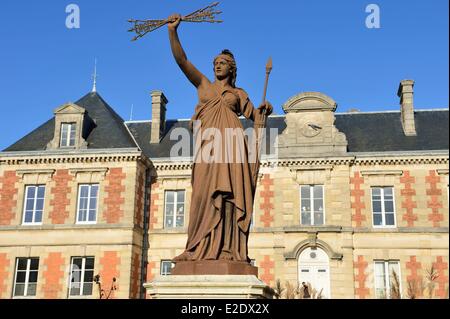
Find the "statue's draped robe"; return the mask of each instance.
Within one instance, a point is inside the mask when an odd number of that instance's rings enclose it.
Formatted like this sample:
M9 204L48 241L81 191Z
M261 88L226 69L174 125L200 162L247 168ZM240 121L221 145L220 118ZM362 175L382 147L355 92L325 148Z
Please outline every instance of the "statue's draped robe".
M191 256L190 260L212 260L223 259L248 262L247 249L248 236L253 210L253 205L255 190L255 183L252 178L252 167L249 162L249 158L247 141L243 136L243 128L238 116L242 115L249 119L254 120L254 114L255 110L245 91L237 88L220 89L214 83L209 91L201 97L192 120L195 141L194 154L194 162L192 176L192 196L190 210L190 217L186 250ZM232 128L237 137L230 153L230 144L226 134L230 132ZM214 144L212 137L208 133L215 132L220 132L220 144ZM215 160L211 163L206 162L210 153ZM210 151L212 145L216 146L212 154ZM221 150L218 156L218 145ZM205 140L201 140L202 134Z

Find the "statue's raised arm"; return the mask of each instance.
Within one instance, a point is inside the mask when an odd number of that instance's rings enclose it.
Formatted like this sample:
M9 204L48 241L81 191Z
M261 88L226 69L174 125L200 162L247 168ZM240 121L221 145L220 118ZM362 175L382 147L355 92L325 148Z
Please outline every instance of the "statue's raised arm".
M182 18L180 14L173 14L168 19L168 24L169 36L171 47L172 52L175 59L180 68L192 84L198 89L203 83L209 83L209 81L188 59L179 39L177 29L181 22Z

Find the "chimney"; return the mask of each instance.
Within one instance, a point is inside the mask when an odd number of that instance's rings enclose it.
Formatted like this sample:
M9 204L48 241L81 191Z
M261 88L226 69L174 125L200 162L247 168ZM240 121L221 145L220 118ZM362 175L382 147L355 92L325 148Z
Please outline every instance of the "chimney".
M417 135L415 127L414 108L413 98L414 92L414 86L415 82L412 80L402 80L400 84L398 92L398 96L400 97L401 111L401 120L404 132L406 136L415 136Z
M150 143L154 144L159 143L165 129L165 122L166 106L168 102L167 98L164 96L163 92L159 91L151 91L152 101L152 111L151 134L151 138Z

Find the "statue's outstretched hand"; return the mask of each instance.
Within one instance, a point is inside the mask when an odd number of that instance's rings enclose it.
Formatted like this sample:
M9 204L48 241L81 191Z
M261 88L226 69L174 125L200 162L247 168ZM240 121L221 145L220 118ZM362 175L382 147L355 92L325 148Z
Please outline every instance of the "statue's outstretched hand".
M168 26L169 30L177 30L178 27L181 22L182 18L180 14L174 14L169 17L168 16L167 22L168 20Z
M262 103L258 109L258 110L266 116L268 116L272 114L273 112L273 107L270 102L265 101L267 102Z

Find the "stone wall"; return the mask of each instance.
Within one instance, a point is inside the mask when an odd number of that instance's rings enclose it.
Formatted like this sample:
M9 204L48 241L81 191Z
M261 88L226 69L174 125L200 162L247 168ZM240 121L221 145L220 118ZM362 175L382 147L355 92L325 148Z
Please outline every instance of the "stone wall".
M440 272L440 281L436 283L434 295L441 298L448 295L448 158L411 159L400 158L369 158L359 159L345 157L333 159L321 158L305 161L292 161L287 165L281 163L275 166L263 165L256 193L254 218L249 243L249 256L259 268L260 279L273 286L277 279L294 283L298 280L298 254L307 247L318 247L325 250L330 258L331 298L375 298L373 271L374 262L378 260L394 260L400 262L400 278L403 297L407 296L408 281L417 278L425 278L426 269L434 265ZM185 189L189 200L191 191L189 164L181 165L172 171L168 166L155 164L159 170L152 189L154 227L150 232L150 246L149 281L159 275L161 260L169 260L183 252L189 218L189 201L185 206L185 227L178 229L164 229L164 194L166 190ZM300 185L324 184L325 226L301 226L300 221ZM377 228L373 226L371 187L394 186L396 226L392 228Z
M13 293L13 284L17 258L39 257L39 267L37 297L46 299L67 298L71 257L95 257L94 274L100 274L104 289L109 291L114 276L117 280L117 290L112 293L111 298L138 298L140 291L143 231L145 172L146 164L140 160L139 154L127 154L127 156L116 155L107 157L97 156L53 159L49 158L35 158L36 163L24 163L15 159L7 158L0 167L0 222L0 298L11 298ZM99 184L97 222L92 224L76 224L77 210L78 184ZM42 225L23 225L25 190L26 185L46 185ZM93 294L86 298L100 298L95 283Z

